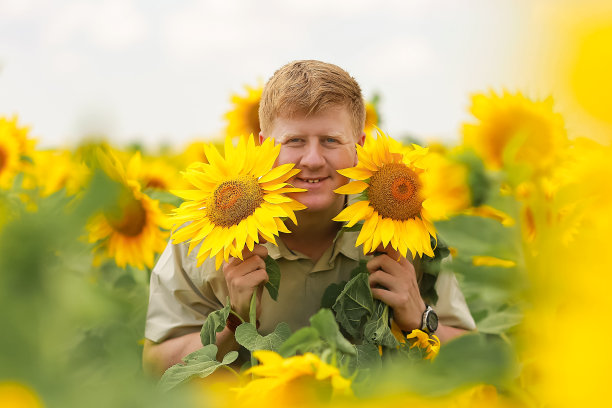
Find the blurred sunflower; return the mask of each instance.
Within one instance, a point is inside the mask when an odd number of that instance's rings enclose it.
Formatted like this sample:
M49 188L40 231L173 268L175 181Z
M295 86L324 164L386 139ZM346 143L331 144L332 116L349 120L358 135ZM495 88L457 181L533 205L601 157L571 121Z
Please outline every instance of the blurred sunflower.
M8 135L5 134L5 129L0 125L0 188L6 189L10 188L14 176L19 172L20 166L20 157L19 146L16 140Z
M369 142L362 147L357 144L358 163L356 167L339 170L338 173L355 180L333 191L339 194L355 194L364 193L365 199L349 206L333 219L337 221L347 221L347 228L361 220L365 220L355 246L363 244L364 254L373 251L382 243L386 247L389 243L405 257L409 249L413 257L424 254L433 257L433 251L430 236L436 238L436 231L431 219L443 218L443 213L439 212L442 208L433 197L425 197L424 192L422 175L425 170L423 160L428 150L415 145L409 151L380 131L378 138Z
M428 197L439 195L443 195L446 199L438 201L443 208L443 213L458 213L472 206L472 196L468 182L468 170L466 166L440 153L433 153L430 151L425 159L428 171L422 174L423 182L423 196Z
M463 125L463 140L465 145L474 149L483 159L488 168L497 170L511 163L519 163L529 165L535 172L551 168L565 144L567 139L563 117L553 111L553 101L550 97L542 101L532 101L520 93L514 94L505 91L501 96L492 91L489 95L477 94L472 97L472 104L469 110L479 122Z
M184 177L196 189L173 191L174 194L186 200L174 213L173 220L174 224L172 238L175 243L190 241L189 252L201 243L197 256L199 266L207 257L216 258L216 269L220 267L224 258L227 262L230 255L242 258L242 251L246 245L251 251L259 240L259 235L273 244L279 232L289 232L281 218L288 217L297 224L294 211L306 208L302 204L284 195L285 193L306 191L292 186L284 182L300 172L291 164L285 164L272 168L280 150L280 145L275 146L272 140L267 138L261 146L255 146L253 137L242 137L235 148L228 136L225 147L224 159L213 145L204 147L208 163L195 163L183 173Z
M261 364L251 367L244 374L253 374L257 377L238 390L237 400L244 406L257 406L275 400L282 406L293 406L297 404L307 406L322 402L321 399L330 398L336 396L352 396L351 380L342 377L337 368L322 361L319 357L312 353L285 358L273 351L263 350L253 351L253 356L259 360Z
M0 384L0 406L9 408L42 408L43 404L36 392L29 387L17 382L11 381L2 381Z
M365 109L366 113L365 118L365 126L364 131L368 137L372 137L375 130L380 124L380 117L378 111L378 106L379 96L376 94L372 100L365 103Z
M94 263L98 264L105 258L113 258L119 267L124 267L129 264L141 269L146 266L152 269L156 253L161 253L165 247L168 233L164 230L168 227L166 218L159 208L159 203L141 192L140 184L128 176L136 171L139 159L136 154L131 158L127 172L122 164L112 152L100 154L99 158L102 167L109 176L120 184L120 190L117 201L110 207L92 217L87 226L89 233L89 242L96 242Z
M34 147L35 141L26 137L30 128L18 126L16 116L9 120L4 117L0 117L0 188L7 189L12 185L13 178L20 172L27 168L30 163L23 158L30 156Z
M260 131L259 114L259 106L263 88L262 84L256 87L252 87L245 85L246 95L232 94L231 99L233 109L228 112L224 116L228 123L226 129L226 136L234 137L235 136L248 136L252 133L256 138Z
M75 195L85 184L90 175L90 171L85 164L77 160L69 150L38 150L33 152L32 157L34 164L28 173L24 183L24 188L38 188L42 197L49 196L65 187L67 195Z

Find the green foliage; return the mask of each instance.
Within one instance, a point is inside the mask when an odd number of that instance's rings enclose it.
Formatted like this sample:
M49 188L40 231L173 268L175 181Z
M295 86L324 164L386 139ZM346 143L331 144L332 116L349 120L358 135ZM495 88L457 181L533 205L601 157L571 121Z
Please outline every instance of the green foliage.
M290 337L291 331L287 323L282 322L278 324L273 332L265 336L260 335L255 326L251 323L245 322L236 328L235 337L237 342L251 352L257 350L265 350L278 351L283 343L285 341Z
M210 313L203 324L200 335L202 343L205 346L216 343L216 333L222 331L226 325L227 318L231 312L231 306L229 297L228 296L225 308Z
M280 272L280 268L277 262L273 258L268 255L265 259L266 269L267 274L269 279L265 284L271 298L276 301L278 297L278 292L279 290L281 277Z
M404 392L413 392L422 395L437 396L447 394L453 390L458 388L481 383L494 385L502 389L508 385L517 369L514 355L510 346L498 337L475 333L462 336L442 345L438 356L432 363L428 360L415 360L408 364L404 358L389 359L385 361L385 369L377 373L377 377L358 384L353 388L358 396L367 397L378 395L385 395L391 391L399 393Z
M368 274L364 273L360 273L349 281L341 292L333 306L333 309L336 314L336 319L347 333L355 339L360 339L363 335L363 328L368 318L373 313L374 303L368 281Z
M213 344L209 344L185 357L182 363L177 364L169 368L163 375L159 384L162 390L167 391L195 377L204 378L216 371L219 367L230 364L235 361L238 356L238 352L232 351L226 354L220 363L216 360L217 346Z
M374 304L373 313L370 319L369 318L364 327L364 338L368 342L390 348L397 347L398 343L391 331L389 323L390 321L390 315L389 306L378 300L374 300Z
M311 327L315 329L320 337L322 339L331 347L334 352L338 350L344 353L351 354L355 354L354 346L342 335L337 324L333 314L329 309L322 309L310 318Z

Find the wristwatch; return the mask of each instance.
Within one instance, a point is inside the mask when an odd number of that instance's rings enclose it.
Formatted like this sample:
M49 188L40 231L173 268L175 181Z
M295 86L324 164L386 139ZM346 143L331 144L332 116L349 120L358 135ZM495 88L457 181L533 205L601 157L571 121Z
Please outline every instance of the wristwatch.
M431 306L427 305L426 304L426 308L422 316L421 330L429 334L433 334L437 330L438 326L438 317L436 313Z

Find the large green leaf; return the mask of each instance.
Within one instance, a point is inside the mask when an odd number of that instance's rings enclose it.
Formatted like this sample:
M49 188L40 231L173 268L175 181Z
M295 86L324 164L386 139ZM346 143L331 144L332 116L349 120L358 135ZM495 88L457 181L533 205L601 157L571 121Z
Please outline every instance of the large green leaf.
M373 313L364 326L364 335L365 341L391 348L395 348L398 344L398 343L395 337L392 333L389 324L389 307L380 300L374 300L374 304Z
M362 339L362 329L368 317L372 315L374 304L368 280L368 275L364 273L360 273L348 282L344 289L338 297L333 306L336 315L336 319L349 335L356 339Z
M294 355L299 352L304 353L308 351L312 351L320 348L324 344L320 337L319 333L314 327L303 327L292 334L282 345L279 350L279 353L284 357L289 357Z
M186 382L190 379L196 377L203 378L211 374L218 368L223 365L228 365L235 361L238 356L237 351L232 351L226 354L221 362L216 360L217 346L213 344L209 344L185 357L182 363L177 364L169 368L163 375L159 384L162 389L166 391Z
M277 262L273 258L268 255L265 259L266 269L268 276L268 280L265 284L271 298L276 301L278 297L279 290L281 277L280 268Z
M243 323L236 329L235 336L237 342L248 350L250 351L261 350L267 350L278 351L283 343L290 337L291 333L289 325L285 321L278 324L273 332L265 336L258 333L254 325L250 323Z
M231 312L231 308L229 296L225 307L219 310L213 312L209 314L204 323L200 334L201 340L203 345L205 346L216 343L216 333L222 331L226 325L226 322L230 312Z
M324 340L331 346L333 350L339 350L344 353L355 354L354 346L342 335L332 312L328 309L322 309L310 318L311 327L317 330L320 337Z
M479 321L476 328L481 332L486 333L499 334L505 332L519 324L522 320L523 314L518 307L509 307L499 311L488 315Z

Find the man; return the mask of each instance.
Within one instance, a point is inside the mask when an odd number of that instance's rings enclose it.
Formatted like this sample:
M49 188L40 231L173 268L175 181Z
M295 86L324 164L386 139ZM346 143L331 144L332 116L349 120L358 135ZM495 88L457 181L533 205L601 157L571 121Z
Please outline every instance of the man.
M196 267L195 251L187 257L187 244L169 245L152 272L150 301L145 334L144 363L146 368L160 374L188 354L202 347L199 332L208 314L223 307L227 295L234 311L246 319L253 291L257 291L257 312L261 334L268 334L281 321L287 322L294 331L308 324L308 320L320 307L322 294L330 284L348 280L351 272L364 257L361 248L354 248L358 233L342 231L342 224L331 220L346 206L346 197L332 191L349 181L336 170L355 166L357 162L356 143L364 144L365 107L359 85L348 73L335 65L309 60L289 63L277 71L264 88L259 110L261 129L259 139L272 138L281 148L276 164L293 163L302 171L290 181L295 187L304 188L306 192L294 193L293 197L308 207L296 213L297 225L288 222L291 233L279 235L278 247L267 243L258 245L251 251L245 249L243 259L232 258L216 272L213 260L205 261L201 268ZM392 249L379 248L384 254L370 258L367 264L373 296L388 304L393 310L393 318L399 328L407 332L422 327L423 317L433 315L419 294L418 274L412 264ZM452 271L442 271L436 284L439 300L435 307L440 323L435 333L443 342L475 327ZM282 272L278 300L274 302L262 288L267 279L264 259L268 254L277 260ZM239 348L230 325L217 335L218 356Z

